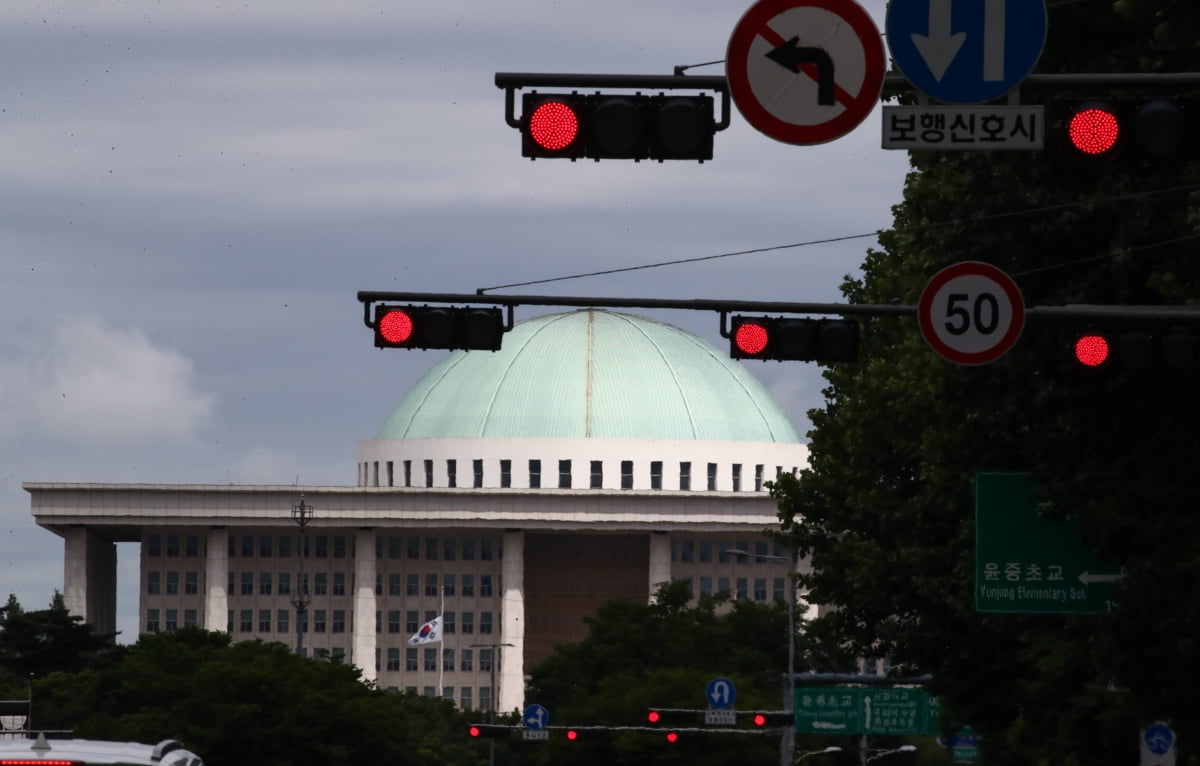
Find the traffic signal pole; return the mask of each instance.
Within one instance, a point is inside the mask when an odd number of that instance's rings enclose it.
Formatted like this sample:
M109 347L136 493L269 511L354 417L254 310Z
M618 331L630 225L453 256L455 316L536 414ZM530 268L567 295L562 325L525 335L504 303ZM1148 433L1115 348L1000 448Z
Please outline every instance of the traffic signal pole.
M709 299L620 298L589 296L494 295L479 292L462 294L406 292L358 291L357 298L364 306L364 324L373 329L372 305L381 302L444 304L475 304L514 307L520 305L558 306L584 308L625 308L715 311L723 314L735 311L746 312L879 317L894 316L916 317L919 306L895 304L861 304ZM1172 306L1109 306L1085 304L1062 306L1038 306L1025 308L1026 319L1053 321L1108 321L1200 323L1200 307Z

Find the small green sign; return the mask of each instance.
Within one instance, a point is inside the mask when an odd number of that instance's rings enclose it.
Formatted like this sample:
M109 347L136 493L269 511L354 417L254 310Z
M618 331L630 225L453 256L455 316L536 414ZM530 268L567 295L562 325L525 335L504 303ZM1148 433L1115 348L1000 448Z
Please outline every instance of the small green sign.
M833 734L866 734L912 736L938 734L940 701L920 688L910 687L809 687L797 687L794 705L796 728L797 732Z
M1055 522L1040 515L1034 494L1035 486L1029 475L1024 473L978 473L976 477L976 525L975 606L978 612L1013 613L1101 613L1110 611L1112 582L1122 577L1117 568L1102 561L1082 546L1074 521Z

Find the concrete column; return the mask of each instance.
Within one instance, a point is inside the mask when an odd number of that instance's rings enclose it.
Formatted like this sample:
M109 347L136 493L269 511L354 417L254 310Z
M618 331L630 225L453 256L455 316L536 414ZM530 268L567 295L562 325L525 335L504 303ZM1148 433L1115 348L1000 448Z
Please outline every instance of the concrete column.
M70 613L82 617L85 623L92 625L98 633L111 633L116 631L116 580L117 560L116 545L87 527L73 527L66 530L64 537L64 581L63 592L64 604ZM43 607L24 605L26 609Z
M501 660L499 691L492 690L497 695L496 712L504 713L524 709L524 632L525 618L524 595L524 532L518 529L504 532L503 543L501 625L500 642L505 645L496 648L492 661Z
M660 585L671 580L671 541L668 533L651 533L649 543L649 601L653 602L657 591Z
M226 632L228 628L228 602L227 583L229 570L228 551L229 534L227 528L211 528L207 536L206 551L204 625L205 630Z
M355 538L355 585L353 623L353 647L350 659L361 671L363 680L374 681L377 677L375 658L377 639L375 628L376 597L374 587L376 577L375 532L371 529L359 529Z

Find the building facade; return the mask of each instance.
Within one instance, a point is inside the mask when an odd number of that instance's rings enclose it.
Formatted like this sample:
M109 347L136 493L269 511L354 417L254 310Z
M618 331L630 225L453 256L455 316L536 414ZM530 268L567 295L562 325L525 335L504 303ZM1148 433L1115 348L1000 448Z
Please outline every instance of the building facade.
M764 602L786 598L791 561L763 532L777 526L776 508L764 484L804 465L808 453L782 411L753 377L705 341L664 323L612 312L587 310L533 318L514 326L498 352L453 352L432 368L402 399L374 439L359 443L354 486L170 485L27 483L36 522L64 539L66 605L101 630L116 630L116 542L140 543L139 630L158 631L194 626L229 632L236 640L301 641L306 652L342 656L381 687L444 696L466 708L511 710L523 707L524 675L559 644L586 636L583 618L612 597L649 599L662 581L687 579L695 596L719 592ZM442 641L415 645L408 641L424 622L442 616ZM292 603L301 582L300 552L308 606L302 623ZM290 513L302 496L313 517L301 532Z

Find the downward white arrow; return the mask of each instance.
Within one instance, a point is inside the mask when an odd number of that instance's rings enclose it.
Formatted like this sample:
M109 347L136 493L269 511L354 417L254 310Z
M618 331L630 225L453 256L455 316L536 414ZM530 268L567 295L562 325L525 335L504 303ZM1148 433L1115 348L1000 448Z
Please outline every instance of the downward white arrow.
M951 34L951 0L929 0L929 12L928 35L911 34L912 40L936 80L940 81L959 50L966 36L963 32Z

